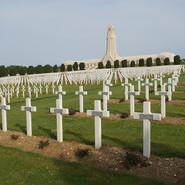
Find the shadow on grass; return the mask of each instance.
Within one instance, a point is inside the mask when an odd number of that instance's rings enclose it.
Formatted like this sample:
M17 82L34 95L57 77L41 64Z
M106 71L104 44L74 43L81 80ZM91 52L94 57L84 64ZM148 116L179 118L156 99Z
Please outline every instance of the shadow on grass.
M15 124L15 127L19 128L24 134L27 134L26 127L19 124Z
M38 126L38 130L40 130L53 139L57 140L55 139L57 139L55 132L54 134L50 129L45 128L41 126Z
M74 131L66 130L65 129L65 133L73 136L79 139L80 142L90 145L94 145L94 142L84 138L83 136L82 138L82 135L78 133L72 132Z

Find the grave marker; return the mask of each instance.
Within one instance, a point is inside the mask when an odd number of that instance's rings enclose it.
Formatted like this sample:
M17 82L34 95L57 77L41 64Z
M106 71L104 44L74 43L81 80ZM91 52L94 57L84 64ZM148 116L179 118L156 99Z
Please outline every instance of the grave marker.
M79 102L80 108L80 112L83 112L83 95L87 95L87 91L83 91L83 86L79 86L79 91L75 91L75 94L78 95L79 95Z
M145 80L145 83L142 83L142 86L145 86L145 96L146 100L149 100L149 86L152 86L154 84L150 83L149 84L149 80L147 77Z
M128 78L125 78L125 83L121 84L121 86L125 86L125 100L128 100L128 86L132 85L129 83L128 82Z

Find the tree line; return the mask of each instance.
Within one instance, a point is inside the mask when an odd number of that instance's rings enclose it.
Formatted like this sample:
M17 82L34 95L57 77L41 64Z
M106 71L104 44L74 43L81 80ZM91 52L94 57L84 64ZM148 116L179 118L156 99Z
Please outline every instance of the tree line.
M61 64L61 66L57 66L57 65L52 66L48 64L43 66L42 65L32 66L27 66L29 67L23 66L15 66L13 65L6 67L4 65L0 66L0 77L9 76L7 75L14 76L18 74L20 75L31 74L35 74L46 73L57 72L74 71L81 70L85 70L85 63L83 62L80 63L74 62L74 64L65 66L64 64ZM98 65L98 69L108 68L112 68L112 67L116 68L123 67L129 67L127 66L134 67L136 64L134 60L132 60L129 65L127 60L118 61L120 60L115 60L113 65L112 66L110 61L107 61L106 65L104 66L103 62L99 62ZM143 58L139 59L139 66L149 66L149 67L153 65L152 58L150 57L148 58L147 59L145 63L145 60ZM170 60L169 58L165 58L163 62L162 62L160 58L156 58L155 64L158 66L163 65L168 65L170 64ZM176 55L174 58L174 64L177 65L181 63L181 60L179 55Z

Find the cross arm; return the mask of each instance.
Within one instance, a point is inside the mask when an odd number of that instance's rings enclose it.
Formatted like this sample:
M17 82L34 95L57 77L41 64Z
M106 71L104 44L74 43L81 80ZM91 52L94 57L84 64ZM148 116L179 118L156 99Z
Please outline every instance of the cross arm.
M10 105L0 105L0 109L9 110L10 110Z
M109 117L109 111L101 111L91 110L87 110L87 115L90 116L94 116L105 117Z
M50 108L50 113L54 113L63 114L69 114L69 109L64 108L60 109L62 108Z
M21 106L21 110L23 111L36 112L36 107L34 106L29 107L25 106Z
M161 114L155 113L149 113L147 114L139 112L135 112L133 115L134 118L136 119L140 119L155 120L161 120Z

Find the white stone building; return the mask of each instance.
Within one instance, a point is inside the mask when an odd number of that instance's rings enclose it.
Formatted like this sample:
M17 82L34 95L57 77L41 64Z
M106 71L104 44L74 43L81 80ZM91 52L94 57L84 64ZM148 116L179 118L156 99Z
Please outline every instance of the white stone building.
M88 69L95 69L98 67L98 63L102 61L104 65L105 66L108 60L110 61L112 65L114 65L114 61L117 60L121 61L126 59L128 63L129 65L132 60L134 60L137 65L139 63L139 59L143 58L145 61L146 63L146 59L150 57L152 58L154 64L156 60L156 58L160 58L163 63L163 60L168 57L170 60L171 63L172 61L173 63L175 54L167 52L158 54L146 55L136 56L132 56L120 57L118 54L116 47L116 36L114 27L111 23L108 27L107 36L107 43L106 52L105 56L101 59L84 60L74 61L67 61L64 63L67 68L67 65L73 65L75 61L76 62L79 64L83 62L84 64L85 62L85 68Z

